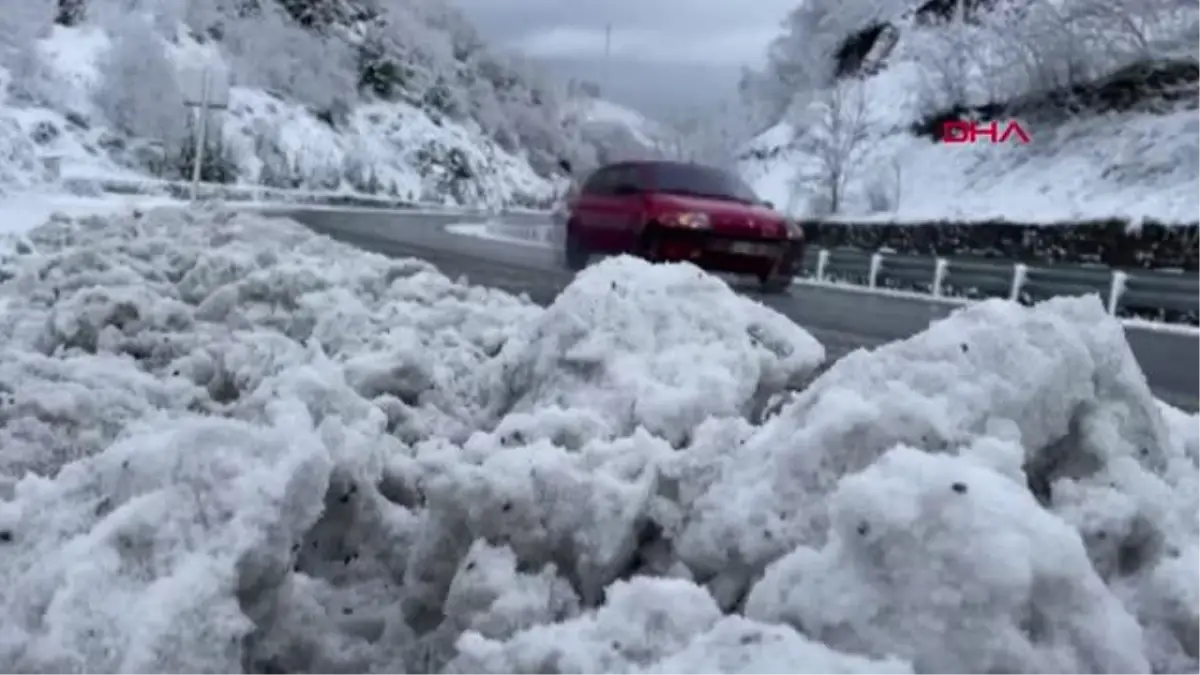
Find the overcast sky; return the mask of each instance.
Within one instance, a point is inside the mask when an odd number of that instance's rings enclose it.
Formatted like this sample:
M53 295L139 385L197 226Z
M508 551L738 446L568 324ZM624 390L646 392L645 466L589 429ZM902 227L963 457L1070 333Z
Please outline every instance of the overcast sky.
M539 58L560 78L574 74L599 81L610 97L638 106L653 114L664 114L732 97L741 66L761 63L767 43L778 33L781 20L798 0L454 0L473 20L478 29L493 45ZM605 26L612 24L611 56L605 68Z

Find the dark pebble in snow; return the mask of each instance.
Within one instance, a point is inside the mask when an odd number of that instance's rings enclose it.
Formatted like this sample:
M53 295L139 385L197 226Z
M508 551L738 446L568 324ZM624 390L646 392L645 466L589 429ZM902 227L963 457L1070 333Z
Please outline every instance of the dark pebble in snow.
M960 494L964 494L968 491L967 484L960 482L956 482L951 485L953 491Z
M862 536L866 536L870 532L870 528L869 524L865 522L862 522L858 525L857 530L858 534Z
M7 543L13 541L13 533L8 530L0 531L0 542Z

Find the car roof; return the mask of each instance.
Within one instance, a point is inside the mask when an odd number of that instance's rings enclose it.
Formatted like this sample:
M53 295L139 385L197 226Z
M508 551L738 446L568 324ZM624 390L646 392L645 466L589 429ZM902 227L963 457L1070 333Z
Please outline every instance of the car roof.
M597 171L601 170L627 168L645 168L668 167L689 167L707 169L717 171L721 171L718 168L694 162L677 161L667 160L624 160L603 165L598 167Z

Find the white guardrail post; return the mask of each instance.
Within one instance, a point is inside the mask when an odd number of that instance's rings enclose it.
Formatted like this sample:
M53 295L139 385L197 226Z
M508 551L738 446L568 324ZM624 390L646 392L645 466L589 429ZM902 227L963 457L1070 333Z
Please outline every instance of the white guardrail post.
M938 258L935 262L934 274L931 287L931 294L935 297L941 297L943 293L943 286L948 267L948 261L943 258Z
M1021 292L1025 285L1028 273L1028 268L1025 264L1017 263L1013 265L1012 278L1009 295L1009 300L1016 302L1020 300Z
M818 281L825 281L826 277L826 271L830 256L829 251L823 248L818 251L817 263L817 267L815 276Z
M1122 271L1114 270L1112 273L1107 305L1107 310L1110 315L1116 315L1118 310L1120 301L1125 291L1128 278L1128 274Z
M870 259L868 277L868 287L874 290L877 286L877 279L883 263L883 254L876 252L872 254Z

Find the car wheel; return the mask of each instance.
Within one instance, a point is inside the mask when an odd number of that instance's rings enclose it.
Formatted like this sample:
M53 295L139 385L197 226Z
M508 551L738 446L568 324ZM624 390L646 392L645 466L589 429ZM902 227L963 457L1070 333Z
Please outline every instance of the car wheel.
M787 256L772 270L759 276L761 290L766 293L786 293L792 285L796 275L798 264L797 254L793 252Z
M658 228L652 225L647 225L642 231L635 254L649 262L658 262L660 239Z
M759 278L762 292L773 294L782 294L787 293L791 286L793 281L793 277L789 275L764 275Z
M563 259L566 267L572 271L579 271L585 268L590 261L590 253L587 249L573 232L573 228L568 225L565 229L563 236Z

